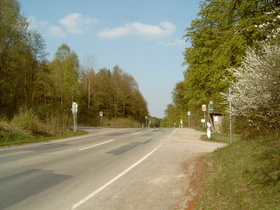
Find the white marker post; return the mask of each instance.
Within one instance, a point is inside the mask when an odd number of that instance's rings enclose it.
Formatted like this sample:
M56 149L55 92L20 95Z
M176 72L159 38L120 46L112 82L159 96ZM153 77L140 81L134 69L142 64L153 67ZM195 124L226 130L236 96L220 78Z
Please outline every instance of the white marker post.
M183 128L183 119L180 119L180 126L178 127Z
M208 121L207 124L207 136L209 140L211 137L211 125Z
M188 117L189 127L192 127L190 125L190 121L191 111L188 111Z
M73 114L74 124L74 129L73 127L74 133L76 133L77 127L77 118L78 106L79 105L75 102L72 103L72 108L71 109Z

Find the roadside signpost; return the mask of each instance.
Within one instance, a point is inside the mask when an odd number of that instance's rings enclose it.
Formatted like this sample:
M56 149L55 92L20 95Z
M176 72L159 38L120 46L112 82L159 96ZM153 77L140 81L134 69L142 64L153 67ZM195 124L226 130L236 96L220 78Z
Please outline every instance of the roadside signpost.
M182 128L183 128L183 119L180 119L180 123L179 127Z
M203 127L206 127L206 115L205 117L206 109L207 109L206 105L202 105L202 110L204 113L204 118L203 122L204 120Z
M214 105L213 101L210 101L208 106L209 112L210 113L214 112Z
M146 127L148 127L148 123L147 125L148 122L147 121L148 117L146 115L145 117L146 123Z
M75 102L72 103L72 108L71 109L73 114L74 126L73 131L74 129L74 133L76 133L77 127L77 118L78 106L79 105Z
M229 89L228 87L227 94L229 105L230 121L230 145L232 142L232 97L233 91L230 87Z
M99 112L100 118L100 125L102 128L102 123L103 111L101 111Z
M188 111L188 117L189 127L192 127L190 125L190 121L191 111Z

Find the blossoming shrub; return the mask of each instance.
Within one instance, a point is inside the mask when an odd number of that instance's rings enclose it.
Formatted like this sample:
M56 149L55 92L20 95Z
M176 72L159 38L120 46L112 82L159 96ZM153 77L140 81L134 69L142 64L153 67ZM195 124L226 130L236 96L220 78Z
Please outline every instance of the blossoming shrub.
M260 49L251 49L247 50L246 55L241 67L229 69L230 71L236 79L231 84L233 91L232 99L233 115L246 120L236 122L241 124L241 132L243 127L250 127L250 130L246 129L248 135L258 134L256 135L271 133L271 132L280 133L280 78L280 47L277 45L272 45L266 44Z

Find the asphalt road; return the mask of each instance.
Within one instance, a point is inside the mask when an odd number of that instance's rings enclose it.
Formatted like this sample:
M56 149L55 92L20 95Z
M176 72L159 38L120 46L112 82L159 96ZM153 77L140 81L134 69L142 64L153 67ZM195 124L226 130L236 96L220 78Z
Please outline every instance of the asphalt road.
M106 210L117 209L123 210L138 209L158 209L165 210L186 208L186 203L190 196L184 194L193 166L192 161L196 155L202 152L209 152L224 145L217 143L207 143L199 140L200 132L189 129L176 129L158 128L154 129L140 128L138 129L89 129L90 133L84 136L36 144L0 148L0 209L10 209L17 210L30 209L43 210L55 209L59 210L90 209L102 209ZM182 164L190 166L183 170Z

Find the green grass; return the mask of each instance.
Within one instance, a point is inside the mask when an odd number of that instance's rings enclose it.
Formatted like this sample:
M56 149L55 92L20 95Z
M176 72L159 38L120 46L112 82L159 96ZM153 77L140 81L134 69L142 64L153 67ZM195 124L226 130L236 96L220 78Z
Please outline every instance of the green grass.
M35 136L29 135L19 130L1 131L0 129L0 146L5 146L18 145L22 144L39 142L48 141L56 139L64 138L74 136L83 135L87 133L86 131L80 131L80 130L75 133L73 131L69 131L62 135L58 136Z
M197 203L196 209L280 209L280 142L279 137L275 136L256 140L239 140L230 145L215 151L212 153L205 155L203 159L204 161L206 172L204 186ZM212 137L218 139L217 135Z
M206 134L201 136L201 139L205 141L220 142L226 143L230 143L230 136L227 134L211 133L211 138L208 139L207 135ZM240 138L240 136L233 135L232 137L232 141L233 143L238 141Z
M227 134L211 133L211 138L208 139L207 134L201 135L201 140L206 141L218 142L229 143L230 141L230 136ZM240 138L240 136L233 135L232 138L232 142L235 142L239 140ZM201 128L197 127L199 128L193 128L198 131L205 132L206 134L207 130L206 128Z

